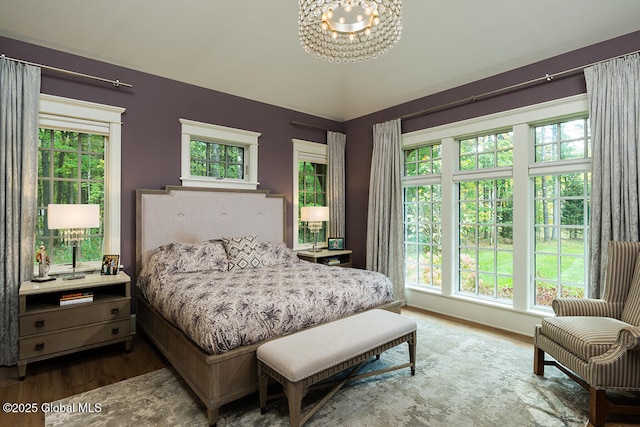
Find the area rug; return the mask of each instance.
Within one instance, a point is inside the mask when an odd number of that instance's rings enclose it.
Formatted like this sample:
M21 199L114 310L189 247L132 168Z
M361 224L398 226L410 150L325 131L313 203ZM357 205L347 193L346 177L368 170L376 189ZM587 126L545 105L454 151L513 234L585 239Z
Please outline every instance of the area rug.
M532 374L533 350L498 336L476 332L464 327L451 326L437 321L418 320L417 370L414 377L405 369L353 382L346 386L304 425L311 426L427 426L431 427L472 426L481 427L508 426L583 427L588 417L588 393L553 367L547 368L544 378ZM208 426L205 407L171 367L152 372L57 401L45 418L45 426ZM260 415L257 393L221 407L218 426L289 426L286 400L277 400L269 403L266 414ZM379 361L372 360L365 369L378 369L381 365L403 363L409 358L406 344L383 353ZM322 397L310 392L309 399Z

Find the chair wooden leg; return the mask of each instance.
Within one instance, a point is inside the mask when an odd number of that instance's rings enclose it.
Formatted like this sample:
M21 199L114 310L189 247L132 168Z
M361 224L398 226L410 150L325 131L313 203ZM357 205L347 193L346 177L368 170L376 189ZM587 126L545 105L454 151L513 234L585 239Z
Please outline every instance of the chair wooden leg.
M545 357L545 352L537 347L534 347L534 374L542 376L544 375Z
M604 427L605 425L606 408L607 404L606 395L606 390L597 390L592 387L589 388L590 396L590 409L589 420L590 424L596 427Z

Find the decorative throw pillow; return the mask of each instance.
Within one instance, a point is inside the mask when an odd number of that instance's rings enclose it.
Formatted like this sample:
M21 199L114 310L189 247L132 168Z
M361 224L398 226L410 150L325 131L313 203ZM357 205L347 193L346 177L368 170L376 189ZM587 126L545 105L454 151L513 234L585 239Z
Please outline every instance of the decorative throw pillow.
M292 249L288 248L284 242L273 242L259 241L257 244L256 249L262 262L262 265L266 267L295 262L299 262L300 260Z
M255 268L261 266L261 260L256 249L257 237L253 235L233 238L223 238L222 240L226 249L228 261L229 270Z
M228 271L228 263L226 251L222 241L218 240L210 240L194 243L172 243L158 248L158 261L162 262L170 271L182 273L205 271Z

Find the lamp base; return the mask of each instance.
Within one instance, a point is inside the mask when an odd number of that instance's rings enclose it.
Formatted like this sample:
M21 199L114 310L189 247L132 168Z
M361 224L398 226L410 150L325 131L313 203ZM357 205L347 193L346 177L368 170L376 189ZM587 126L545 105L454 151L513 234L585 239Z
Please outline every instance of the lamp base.
M74 273L70 275L68 275L63 277L63 280L69 280L82 279L86 277L84 273Z

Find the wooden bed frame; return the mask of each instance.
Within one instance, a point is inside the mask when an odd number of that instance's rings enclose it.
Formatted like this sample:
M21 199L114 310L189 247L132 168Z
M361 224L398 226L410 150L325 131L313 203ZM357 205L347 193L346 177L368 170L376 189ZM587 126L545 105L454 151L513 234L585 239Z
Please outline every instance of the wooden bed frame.
M136 272L140 271L158 246L174 242L194 242L208 239L256 234L261 241L284 241L286 230L286 201L283 195L271 195L264 191L229 191L187 187L167 186L165 190L136 190L137 235L136 246ZM207 355L181 331L167 321L138 293L137 300L137 324L158 348L206 406L209 425L215 425L218 419L220 406L258 391L258 381L256 351L261 342L217 355ZM400 313L401 300L377 307Z

